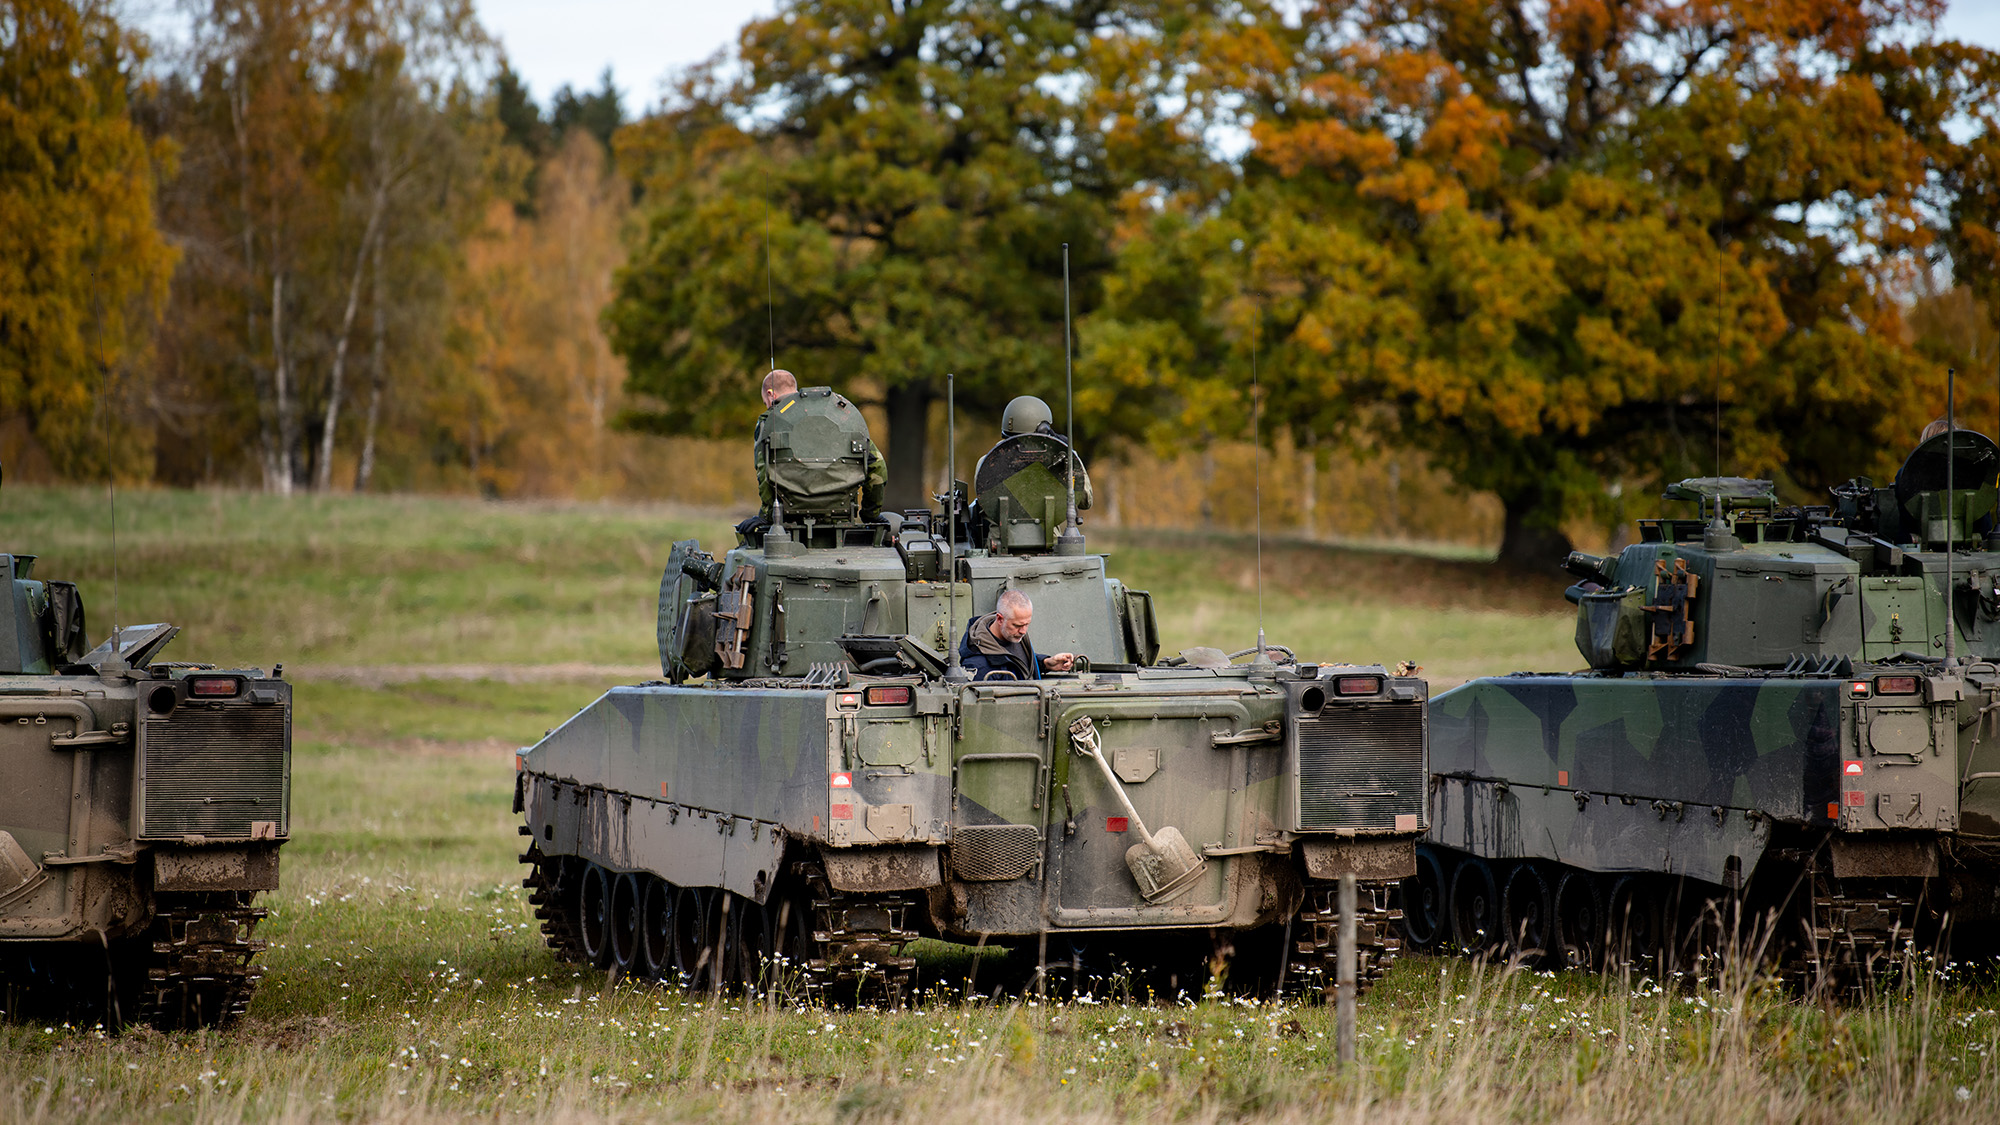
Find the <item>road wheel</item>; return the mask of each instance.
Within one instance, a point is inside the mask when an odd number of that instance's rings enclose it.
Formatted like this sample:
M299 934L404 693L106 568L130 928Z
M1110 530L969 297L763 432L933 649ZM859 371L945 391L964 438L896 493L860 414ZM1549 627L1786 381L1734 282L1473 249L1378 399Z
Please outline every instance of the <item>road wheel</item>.
M607 968L612 962L611 929L612 875L595 863L589 863L577 885L577 914L580 951L585 962L599 968Z
M1450 937L1450 921L1446 910L1447 890L1443 863L1435 850L1426 845L1416 847L1416 873L1401 882L1401 900L1404 929L1411 949L1421 951L1434 949Z
M1555 927L1554 947L1560 959L1559 968L1595 971L1602 967L1606 940L1606 915L1601 887L1595 875L1568 868L1560 877L1555 890Z
M732 916L735 931L732 946L734 955L732 959L733 981L751 995L760 995L771 987L775 977L775 943L774 920L770 909L747 898L732 896Z
M611 897L609 917L609 934L612 960L628 975L643 975L643 968L639 967L641 936L641 911L644 874L628 872L614 876L611 882Z
M710 897L704 888L677 888L674 909L674 946L673 967L680 976L685 987L692 989L705 988L711 955L709 913Z
M769 974L773 987L803 998L811 995L815 982L812 972L812 962L824 958L824 952L814 935L814 913L809 896L800 889L788 884L781 887L786 893L772 895L771 901L777 904L773 920L775 962Z
M1551 936L1552 898L1548 882L1534 862L1525 861L1517 864L1508 876L1502 897L1501 914L1504 924L1506 948L1510 957L1531 968L1549 956L1552 949Z
M646 875L642 889L639 913L638 961L635 970L650 979L658 979L672 970L673 942L673 911L675 888L655 876Z
M1464 950L1478 956L1490 956L1499 946L1503 933L1500 923L1500 894L1490 865L1479 857L1469 857L1462 861L1452 876L1448 903L1454 941Z
M1643 972L1656 965L1662 938L1662 909L1651 880L1643 876L1629 875L1616 879L1607 900L1608 940L1605 966Z

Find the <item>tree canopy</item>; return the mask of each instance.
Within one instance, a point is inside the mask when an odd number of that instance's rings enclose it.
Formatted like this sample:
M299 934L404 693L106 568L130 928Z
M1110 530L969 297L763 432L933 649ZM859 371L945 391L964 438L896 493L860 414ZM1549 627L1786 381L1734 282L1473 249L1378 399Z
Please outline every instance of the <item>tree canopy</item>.
M147 349L176 256L154 224L155 170L170 166L172 145L147 139L129 117L129 101L142 53L98 4L55 0L16 0L0 13L0 412L22 414L60 473L84 477L113 468L128 475L150 469L146 447L135 447L115 406L118 390Z
M887 407L891 506L922 503L926 419L950 371L968 405L990 411L1017 394L1053 395L1063 385L1062 252L1068 243L1079 310L1095 304L1096 279L1108 265L1111 206L1139 175L1175 175L1198 146L1172 129L1135 141L1101 115L1125 99L1121 75L1145 82L1145 68L1120 58L1134 5L963 0L800 0L741 33L741 77L725 82L714 69L690 76L675 104L619 135L620 160L644 189L649 219L605 318L615 347L631 367L631 385L662 405L627 422L668 432L742 435L759 409L754 383L772 363ZM1111 418L1096 413L1078 422L1093 436Z
M1243 400L1212 385L1238 383L1250 351L1265 351L1272 414L1305 440L1374 431L1424 448L1466 486L1496 491L1508 510L1504 558L1541 564L1565 546L1557 525L1565 513L1609 505L1619 486L1714 471L1778 475L1808 489L1892 465L1937 406L1927 392L1943 381L1908 349L1903 315L1914 275L1943 266L1991 287L1995 58L1927 34L1940 5L1924 0L1854 5L1833 0L1587 0L1531 6L1515 0L1368 0L1308 5L1288 24L1273 3L1247 2L1204 43L1213 82L1242 96L1254 144L1230 192L1136 225L1089 338L1093 369L1115 385L1158 379L1183 385L1181 425L1225 423Z

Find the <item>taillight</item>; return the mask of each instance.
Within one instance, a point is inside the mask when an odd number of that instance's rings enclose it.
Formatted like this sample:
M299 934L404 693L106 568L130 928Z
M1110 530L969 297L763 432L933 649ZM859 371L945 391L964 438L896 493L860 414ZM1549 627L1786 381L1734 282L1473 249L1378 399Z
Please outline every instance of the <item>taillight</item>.
M1343 696L1376 695L1380 693L1382 680L1377 676L1362 675L1364 676L1345 676L1334 678L1334 690L1336 695Z
M1916 694L1919 690L1919 677L1912 675L1878 676L1874 682L1875 692L1879 695L1897 695Z
M191 697L204 698L222 698L233 697L239 694L242 688L242 681L236 677L211 677L193 677L188 680L188 692Z
M888 706L907 705L911 702L913 695L912 688L906 685L895 686L871 686L864 690L864 701L868 706Z

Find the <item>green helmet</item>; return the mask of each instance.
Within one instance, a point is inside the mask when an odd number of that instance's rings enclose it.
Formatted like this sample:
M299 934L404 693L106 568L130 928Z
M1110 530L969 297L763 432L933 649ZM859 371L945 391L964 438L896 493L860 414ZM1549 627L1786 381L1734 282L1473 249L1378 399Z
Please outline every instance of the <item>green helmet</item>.
M1053 414L1048 405L1036 396L1019 396L1010 401L1003 412L1000 429L1001 437L1006 437L1042 431L1045 426L1052 433Z

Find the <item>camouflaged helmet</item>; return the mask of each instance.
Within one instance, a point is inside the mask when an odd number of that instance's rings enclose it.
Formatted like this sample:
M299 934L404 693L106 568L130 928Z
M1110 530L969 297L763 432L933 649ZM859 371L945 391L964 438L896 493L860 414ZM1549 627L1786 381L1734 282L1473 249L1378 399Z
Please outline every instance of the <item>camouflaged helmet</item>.
M1019 396L1009 402L1002 415L1000 433L1003 438L1027 433L1042 432L1053 432L1053 414L1048 405L1036 396Z

